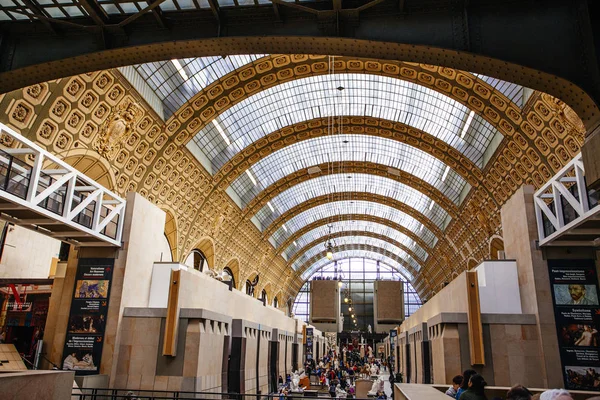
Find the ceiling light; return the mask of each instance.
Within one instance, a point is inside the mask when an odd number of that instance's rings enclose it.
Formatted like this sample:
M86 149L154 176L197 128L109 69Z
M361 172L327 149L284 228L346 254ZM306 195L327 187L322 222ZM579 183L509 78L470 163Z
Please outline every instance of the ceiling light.
M348 298L346 296L344 299L345 304L346 303L348 302Z
M432 209L435 203L434 200L432 200L429 207L429 210L433 210Z
M249 169L245 171L248 176L252 182L255 186L257 185L257 181L256 180L253 176Z
M339 281L338 283L338 287L340 287L340 289L343 285L343 282Z
M352 311L352 307L351 306L347 309L351 312Z
M332 260L333 258L333 250L330 243L329 242L327 249L326 255L327 259Z
M449 172L450 168L451 167L447 166L444 172L441 180L442 182L445 181L446 178Z
M282 227L286 233L287 231L288 233L288 231L287 227L283 224L282 223Z
M212 120L213 125L214 125L221 136L228 146L229 145L231 144L231 142L227 136L222 128L216 120L215 118L214 120Z
M352 314L352 318L355 318L355 316L356 315Z
M463 137L464 138L469 128L475 113L474 111L471 111L468 116L466 121L464 125L460 136L462 140Z
M174 59L170 61L173 63L181 77L182 77L186 82L189 78L178 59Z
M275 212L275 211L271 203L270 202L269 200L267 203L267 205L271 211L271 212Z

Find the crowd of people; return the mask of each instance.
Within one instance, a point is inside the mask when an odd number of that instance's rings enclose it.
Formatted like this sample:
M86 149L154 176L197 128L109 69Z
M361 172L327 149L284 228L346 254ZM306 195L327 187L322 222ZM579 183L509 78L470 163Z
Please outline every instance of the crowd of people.
M485 388L487 384L483 376L471 369L462 372L464 374L455 376L452 380L452 384L445 393L450 397L459 400L488 400L485 394ZM555 389L547 390L541 393L534 394L523 385L515 385L509 389L504 398L498 397L494 397L490 400L574 400L571 395L566 389ZM587 400L600 400L600 396L595 396Z
M322 359L318 360L311 359L306 361L304 365L304 374L310 379L311 376L317 377L321 390L327 389L332 398L354 398L356 391L355 380L359 378L369 378L380 373L388 370L388 363L366 356L360 357L356 352L348 352L345 360L333 351L330 350ZM284 399L291 389L291 376L287 375L285 383L280 382L281 386L279 391L280 399ZM373 397L379 400L388 400L382 384Z

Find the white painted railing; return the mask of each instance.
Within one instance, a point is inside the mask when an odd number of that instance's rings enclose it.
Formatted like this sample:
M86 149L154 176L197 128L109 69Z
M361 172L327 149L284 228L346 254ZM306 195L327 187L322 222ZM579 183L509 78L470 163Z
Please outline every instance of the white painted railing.
M0 123L0 135L9 137L18 143L9 147L0 144L0 211L5 219L25 227L32 227L41 232L61 240L71 241L84 246L93 246L110 245L120 247L126 202L114 193L19 134L7 126ZM23 212L32 210L33 214Z
M547 245L566 234L573 235L597 235L592 231L577 228L582 224L600 213L600 204L590 208L587 190L584 177L585 172L581 154L578 154L554 176L534 194L535 209L540 246ZM575 213L575 218L570 221L565 221L563 202L571 206ZM550 233L546 233L544 218L551 224L555 231ZM576 239L568 245L592 245L589 241L582 241L578 244Z

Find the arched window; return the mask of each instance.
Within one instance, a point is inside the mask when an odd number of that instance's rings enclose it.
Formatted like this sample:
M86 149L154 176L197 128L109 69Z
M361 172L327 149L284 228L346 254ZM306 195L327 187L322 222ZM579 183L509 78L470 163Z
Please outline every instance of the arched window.
M257 285L259 281L259 277L260 276L256 275L253 280L247 279L245 285L245 290L246 294L251 295L249 296L255 297L255 290Z
M229 275L230 279L232 283L232 287L234 288L238 288L237 287L233 273L229 267L226 267L222 270Z
M273 307L278 308L278 299L276 296L273 300Z
M201 272L207 265L207 261L206 257L203 252L195 248L189 255L186 260L184 264Z
M254 297L254 288L250 280L246 280L245 289L246 294L250 296Z
M268 304L268 298L267 293L265 289L263 289L261 293L261 299L264 299L266 304Z

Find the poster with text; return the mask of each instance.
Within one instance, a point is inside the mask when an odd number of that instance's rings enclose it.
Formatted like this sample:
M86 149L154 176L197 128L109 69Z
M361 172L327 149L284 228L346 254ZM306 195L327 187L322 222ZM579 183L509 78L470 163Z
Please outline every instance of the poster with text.
M306 361L309 361L313 359L313 345L314 333L313 328L306 328L306 347L305 349Z
M98 374L102 352L110 292L110 287L115 259L101 258L83 258L79 260L67 329L67 334L62 357L62 368L66 370L74 370L79 375Z
M600 391L600 314L598 280L595 261L591 260L548 260L550 282L556 321L557 333L563 373L566 388L573 390L593 390Z

